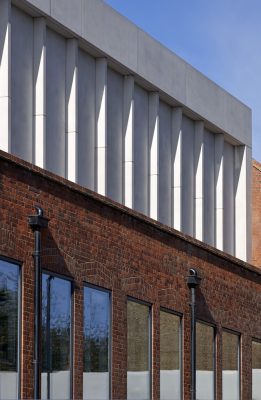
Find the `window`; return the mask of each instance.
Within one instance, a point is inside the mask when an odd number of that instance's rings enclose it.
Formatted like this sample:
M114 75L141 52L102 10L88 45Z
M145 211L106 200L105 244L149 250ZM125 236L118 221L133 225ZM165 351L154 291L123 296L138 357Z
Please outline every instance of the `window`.
M19 266L15 264L6 261L0 260L0 400L13 399L17 399L19 396L19 353L18 349L19 341L19 298L20 294L19 285Z
M160 313L160 400L181 400L181 326L181 322L180 317L172 313L161 310Z
M146 400L150 399L151 390L150 375L150 330L151 332L150 323L150 307L144 304L132 300L128 300L127 305L127 340L128 344L127 381L127 396L128 400Z
M214 328L208 325L198 322L196 324L196 398L199 400L214 400L215 396L215 366L214 368L215 360L215 345Z
M253 341L252 344L252 400L261 400L261 341Z
M105 400L110 398L110 295L108 291L103 290L89 286L84 288L84 361L83 384L83 399L93 400L94 399Z
M51 275L43 274L42 279L42 377L42 399L63 400L71 398L71 282Z
M224 331L222 337L222 382L223 400L240 400L240 393L239 370L239 335Z

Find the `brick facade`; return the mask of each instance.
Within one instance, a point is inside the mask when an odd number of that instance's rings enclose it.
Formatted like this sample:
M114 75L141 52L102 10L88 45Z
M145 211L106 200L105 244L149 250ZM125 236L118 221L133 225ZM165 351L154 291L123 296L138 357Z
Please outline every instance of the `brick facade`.
M259 270L247 264L113 202L105 198L5 153L0 152L0 255L22 262L22 341L21 386L23 399L33 398L33 318L34 270L32 254L34 247L34 238L27 222L28 215L36 213L32 207L36 204L41 205L50 221L48 230L43 233L43 268L72 278L74 283L73 381L73 399L82 399L83 341L83 283L88 282L112 290L112 399L126 399L127 332L126 327L127 311L126 300L128 295L152 304L152 365L153 399L159 399L159 368L160 364L159 351L160 347L159 312L161 306L182 313L183 333L183 391L185 400L190 399L190 292L186 283L189 267L196 267L203 279L197 294L197 315L199 319L215 325L217 334L216 351L216 400L222 400L222 366L221 362L222 348L222 328L229 328L241 334L241 386L242 400L251 399L251 337L261 339L261 275Z
M252 180L253 184L252 189L252 236L253 240L252 245L252 263L256 266L261 267L261 164L253 159Z

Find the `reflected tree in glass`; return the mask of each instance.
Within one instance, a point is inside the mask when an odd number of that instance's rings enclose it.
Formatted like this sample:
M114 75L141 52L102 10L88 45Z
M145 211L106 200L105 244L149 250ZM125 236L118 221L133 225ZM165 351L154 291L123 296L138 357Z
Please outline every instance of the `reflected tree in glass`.
M18 393L18 310L19 288L19 266L2 260L0 260L0 399L5 399L10 396L17 399Z
M49 275L43 273L42 284L42 399L70 399L70 353L71 331L71 283L66 280Z
M109 348L110 326L110 294L106 291L96 288L87 286L84 289L84 364L83 387L83 395L84 399L95 399L99 400L108 399L110 394L109 371Z
M146 305L133 301L127 301L127 337L128 349L127 384L127 396L128 400L144 400L150 398L150 308Z

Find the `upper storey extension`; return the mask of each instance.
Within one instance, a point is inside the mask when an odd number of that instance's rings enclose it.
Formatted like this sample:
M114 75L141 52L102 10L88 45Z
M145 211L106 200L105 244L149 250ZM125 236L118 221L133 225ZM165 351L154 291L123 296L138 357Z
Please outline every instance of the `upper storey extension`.
M0 0L0 148L109 197L244 260L250 260L251 252L250 200L251 162L251 110L100 0Z

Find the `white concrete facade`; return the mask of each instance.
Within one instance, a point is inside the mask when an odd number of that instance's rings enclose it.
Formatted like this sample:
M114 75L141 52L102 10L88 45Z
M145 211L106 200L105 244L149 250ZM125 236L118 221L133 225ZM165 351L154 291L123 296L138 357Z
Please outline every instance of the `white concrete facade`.
M59 0L0 0L0 148L111 198L148 216L240 258L249 261L251 252L250 226L251 110L194 69L112 9L100 0L64 0L61 8Z

